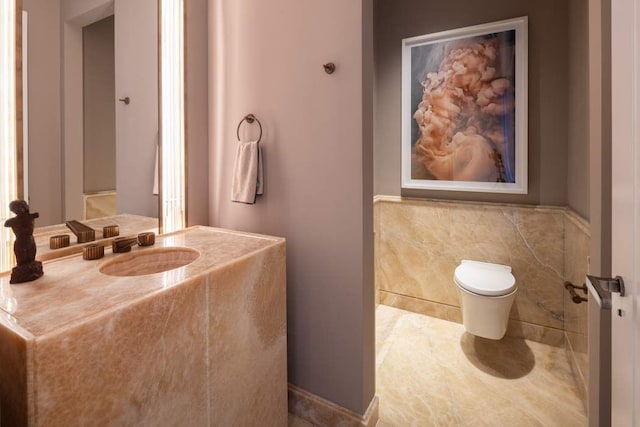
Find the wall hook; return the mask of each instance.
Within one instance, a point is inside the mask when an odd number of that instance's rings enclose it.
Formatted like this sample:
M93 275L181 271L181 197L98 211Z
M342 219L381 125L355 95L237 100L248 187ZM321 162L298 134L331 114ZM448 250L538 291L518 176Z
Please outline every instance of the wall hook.
M330 62L323 65L324 69L327 74L332 74L335 72L336 68L335 64L331 62Z
M126 98L120 98L119 101L124 103L125 105L129 105L130 103L130 98L128 97L124 97Z

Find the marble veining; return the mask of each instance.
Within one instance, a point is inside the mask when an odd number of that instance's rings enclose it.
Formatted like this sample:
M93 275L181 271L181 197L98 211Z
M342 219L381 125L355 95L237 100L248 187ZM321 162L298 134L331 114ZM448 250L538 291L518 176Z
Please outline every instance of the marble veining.
M116 215L116 191L105 191L101 192L88 194L83 194L84 202L84 215L86 220Z
M434 311L446 314L448 319L455 320L452 308L460 308L458 291L453 281L453 273L462 258L511 265L519 290L509 318L530 325L536 325L558 331L563 330L564 232L565 209L559 208L469 203L377 197L374 206L376 213L376 283L379 290L392 294L409 297L446 307Z
M459 307L436 303L420 299L392 293L385 291L378 291L380 303L386 305L421 314L455 322L462 323L462 313ZM564 347L565 343L565 335L564 330L542 326L513 319L509 321L506 336L514 337L525 338L550 345L560 347Z
M1 296L12 304L0 304L0 382L1 425L287 425L285 239L203 227L192 228L157 238L155 248L134 248L132 254L183 246L201 254L188 265L168 271L138 276L111 277L98 272L101 264L129 254L107 254L104 260L84 261L78 256L45 262L45 276L36 282L9 286L8 275L0 275Z
M40 279L29 284L17 285L9 285L9 275L0 275L0 287L5 288L10 287L11 292L16 301L16 307L11 314L19 326L36 336L46 335L66 326L111 309L117 308L122 304L126 305L176 284L185 279L224 265L246 254L272 245L278 241L264 238L255 238L247 239L246 235L201 227L194 227L191 231L176 233L172 235L159 236L154 247L149 248L139 247L133 248L131 253L135 254L153 248L182 246L198 250L201 255L197 260L177 270L149 275L143 281L138 277L115 277L97 273L96 268L126 254L112 254L108 248L103 259L94 261L86 261L68 262L64 259L50 261L45 264L45 275Z
M564 347L583 402L586 407L588 375L587 304L573 304L562 286L565 279L581 286L588 269L587 260L589 248L589 224L569 209L512 205L393 198L378 195L374 204L376 294L377 302L447 320L461 322L459 298L452 279L453 271L461 259L475 259L511 265L519 287L519 292L511 312L507 336L521 337L551 345Z
M566 293L564 303L564 326L567 344L566 348L567 356L575 374L576 381L585 406L587 405L588 364L588 333L587 329L588 321L588 304L574 304ZM572 212L568 212L565 221L565 276L567 280L578 286L585 284L585 277L588 272L587 258L589 253L590 239L588 224L581 218ZM581 291L577 291L580 295L584 295Z
M313 424L305 420L304 419L290 413L288 417L288 427L315 427Z
M467 334L460 324L401 310L380 304L376 310L376 349L377 377L376 392L380 400L378 426L515 426L586 426L587 419L572 377L571 369L562 354L564 349L524 339L507 337L500 341L487 340Z

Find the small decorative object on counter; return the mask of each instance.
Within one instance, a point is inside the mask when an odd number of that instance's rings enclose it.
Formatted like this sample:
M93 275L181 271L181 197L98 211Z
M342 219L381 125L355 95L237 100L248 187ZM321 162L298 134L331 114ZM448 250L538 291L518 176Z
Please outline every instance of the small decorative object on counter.
M155 244L155 233L151 232L144 232L138 234L138 242L139 246L150 246Z
M88 244L83 249L83 260L96 260L104 257L104 246L97 244Z
M70 244L70 236L67 234L63 234L61 235L55 235L50 237L50 243L49 245L50 249L58 249L68 247Z
M35 219L39 217L39 213L30 213L28 204L23 200L15 200L10 203L9 208L16 216L5 221L4 226L10 227L16 236L16 240L14 244L14 251L18 265L12 269L10 284L23 283L33 281L39 278L44 274L41 261L35 261L36 251L36 244L33 235Z
M119 236L120 231L119 230L119 226L117 225L109 225L103 227L103 238L107 238Z

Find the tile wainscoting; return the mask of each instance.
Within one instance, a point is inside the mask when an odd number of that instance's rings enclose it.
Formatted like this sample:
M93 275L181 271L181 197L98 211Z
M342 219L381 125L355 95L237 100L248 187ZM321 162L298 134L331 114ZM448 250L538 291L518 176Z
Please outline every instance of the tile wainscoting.
M574 304L565 292L564 303L564 326L566 341L566 352L583 400L586 406L587 398L588 370L588 348L587 344L588 304ZM574 284L579 286L585 283L585 277L588 271L586 260L589 254L590 238L589 225L586 221L570 210L567 209L565 223L565 265L564 274L566 279ZM577 291L579 295L583 295L581 291Z
M586 304L574 305L567 296L563 285L565 280L581 285L587 272L587 258L589 243L589 224L567 208L440 201L381 196L375 196L374 203L376 302L461 323L461 315L458 291L453 279L454 270L462 259L466 259L511 265L518 287L518 293L511 311L507 335L525 338L547 344L565 347L580 390L586 397L587 371Z

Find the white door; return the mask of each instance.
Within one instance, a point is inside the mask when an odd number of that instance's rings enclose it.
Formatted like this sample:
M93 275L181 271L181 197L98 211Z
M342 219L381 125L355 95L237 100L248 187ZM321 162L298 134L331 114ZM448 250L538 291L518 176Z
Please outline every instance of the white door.
M640 426L640 324L639 306L640 290L640 79L640 0L612 0L612 127L613 131L612 230L612 273L623 277L626 289L626 296L613 293L612 324L612 426Z
M158 27L157 0L115 0L115 49L116 97L120 99L129 98L131 103L117 102L116 109L116 180L118 213L134 214L154 217L158 217L158 198L153 194L158 130Z

